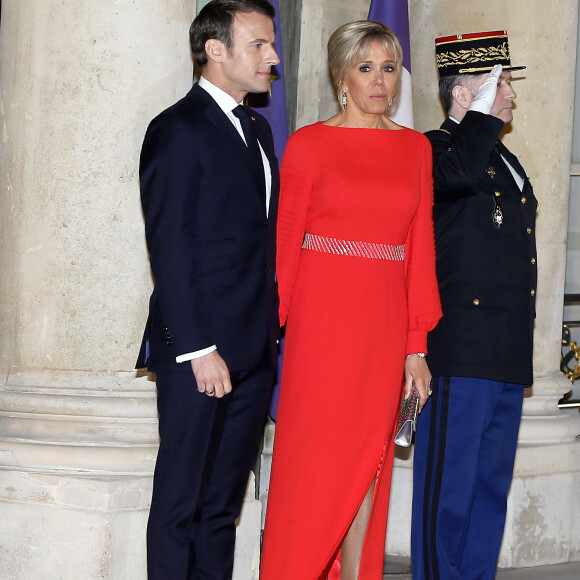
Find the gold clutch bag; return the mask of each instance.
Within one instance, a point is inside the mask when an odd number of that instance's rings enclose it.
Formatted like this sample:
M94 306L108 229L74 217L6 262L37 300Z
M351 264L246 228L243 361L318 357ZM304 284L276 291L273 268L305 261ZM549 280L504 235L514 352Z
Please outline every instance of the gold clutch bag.
M412 439L413 432L416 430L416 422L418 414L419 402L419 394L417 389L413 386L411 394L408 399L403 398L397 426L396 434L394 440L397 445L404 447L410 446Z

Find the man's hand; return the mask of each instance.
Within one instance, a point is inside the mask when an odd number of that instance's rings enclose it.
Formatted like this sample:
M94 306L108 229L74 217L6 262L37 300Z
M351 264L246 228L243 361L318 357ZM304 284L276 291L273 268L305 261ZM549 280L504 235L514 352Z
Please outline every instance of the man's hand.
M431 392L430 388L431 378L432 378L425 359L420 357L415 354L411 354L406 356L405 367L405 399L411 394L413 384L419 392L419 408L421 409L426 403Z
M191 365L197 384L198 391L209 396L213 396L220 398L232 391L232 387L228 367L223 359L216 350L207 355L191 360Z
M498 87L498 81L502 71L502 65L495 65L487 77L478 89L474 98L469 107L469 111L477 111L489 115L494 104Z

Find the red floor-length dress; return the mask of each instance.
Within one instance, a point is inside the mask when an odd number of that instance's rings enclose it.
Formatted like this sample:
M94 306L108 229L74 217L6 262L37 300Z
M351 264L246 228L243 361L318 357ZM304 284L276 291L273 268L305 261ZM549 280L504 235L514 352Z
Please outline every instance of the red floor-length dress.
M297 131L288 143L282 165L280 204L278 218L278 274L281 321L287 323L285 348L260 580L314 580L325 578L365 494L377 475L372 510L363 547L360 576L361 580L381 580L394 444L393 435L402 393L405 353L426 352L426 335L441 316L436 280L432 215L431 146L422 134L408 129L394 130L341 128L318 123ZM341 255L301 248L306 234L341 240L405 247L405 261Z

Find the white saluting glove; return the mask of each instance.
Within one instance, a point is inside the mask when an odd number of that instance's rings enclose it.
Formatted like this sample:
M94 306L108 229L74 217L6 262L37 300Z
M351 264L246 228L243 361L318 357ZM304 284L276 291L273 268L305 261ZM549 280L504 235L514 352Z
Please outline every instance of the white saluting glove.
M498 80L502 72L502 66L498 64L494 66L488 76L480 86L469 108L470 111L476 111L486 114L490 114L492 108L496 97L498 85Z

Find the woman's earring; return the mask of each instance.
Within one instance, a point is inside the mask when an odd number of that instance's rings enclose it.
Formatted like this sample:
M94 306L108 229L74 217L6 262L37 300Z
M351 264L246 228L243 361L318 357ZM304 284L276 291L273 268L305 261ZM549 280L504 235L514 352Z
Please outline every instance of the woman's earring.
M342 106L345 107L347 106L347 95L346 91L342 91Z
M390 109L393 105L394 101L393 97L391 97L388 102L388 106Z

